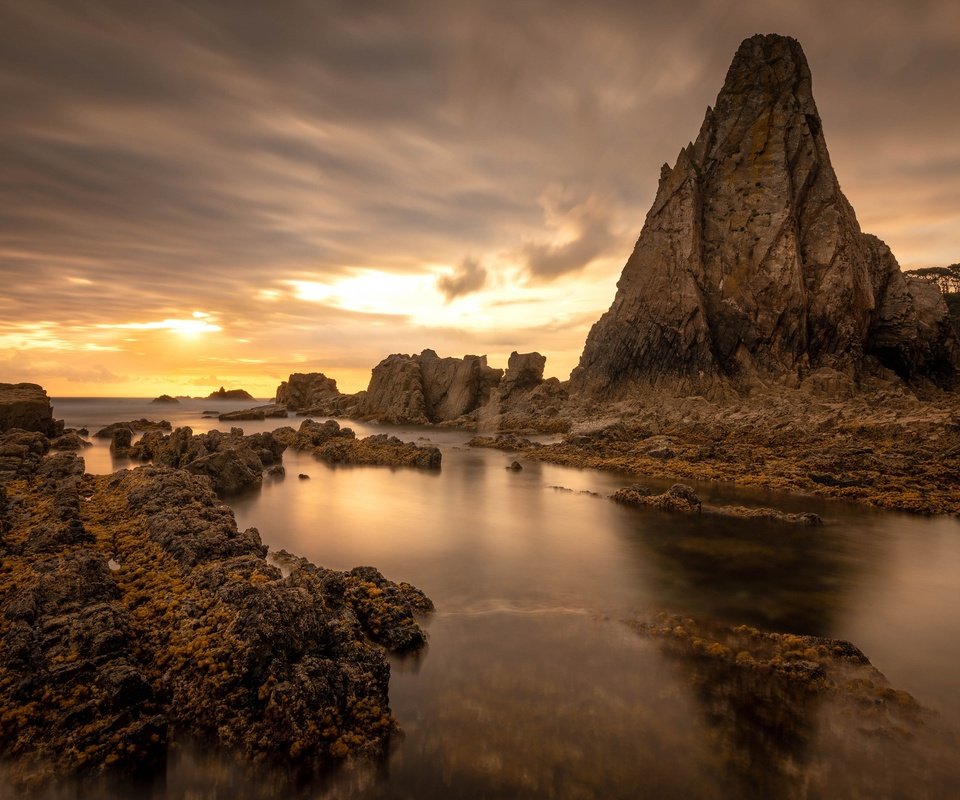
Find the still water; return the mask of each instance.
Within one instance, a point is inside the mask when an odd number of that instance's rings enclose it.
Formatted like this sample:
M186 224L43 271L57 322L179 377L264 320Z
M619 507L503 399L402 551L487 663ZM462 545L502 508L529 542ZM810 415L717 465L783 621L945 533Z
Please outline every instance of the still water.
M520 473L507 470L512 454L466 447L467 433L446 430L354 424L359 435L386 430L405 439L429 441L444 452L441 471L326 466L305 453L285 452L286 479L265 481L260 493L231 500L240 527L256 526L265 543L338 570L371 563L393 580L407 580L427 592L438 610L426 623L430 646L416 658L392 660L391 704L405 734L378 770L349 772L293 790L268 773L242 771L222 755L187 745L172 755L165 779L152 786L103 788L109 796L166 799L300 797L445 798L741 797L960 796L956 755L948 741L930 764L908 748L894 785L879 794L868 778L884 765L849 762L828 750L836 739L860 734L822 706L810 706L798 741L758 743L748 710L731 718L716 709L716 695L695 691L683 667L624 623L663 611L786 632L849 639L892 683L940 714L939 725L957 730L960 720L960 522L946 518L918 518L817 499L705 485L696 486L704 500L814 511L825 517L825 527L807 530L621 508L604 497L634 478L527 462ZM203 409L232 410L245 404L194 400L169 408L135 400L55 400L55 414L69 425L90 427L144 416L203 431L230 425L200 416ZM83 452L89 472L102 473L132 466L99 443ZM294 418L238 423L248 433L301 422ZM735 708L738 687L724 687Z

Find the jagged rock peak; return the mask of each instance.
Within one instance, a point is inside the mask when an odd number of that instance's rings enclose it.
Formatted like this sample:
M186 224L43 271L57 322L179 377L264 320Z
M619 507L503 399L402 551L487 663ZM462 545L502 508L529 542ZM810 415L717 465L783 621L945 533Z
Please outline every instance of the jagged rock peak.
M908 380L932 379L943 386L952 382L958 363L958 345L947 323L946 306L904 277L888 248L861 233L854 211L842 193L830 161L805 56L797 40L779 35L756 35L741 43L713 109L709 107L696 141L682 149L673 168L664 166L655 200L635 248L622 273L614 303L591 330L578 368L572 374L572 389L594 393L624 390L637 383L709 383L719 379L749 385L771 379L794 384L815 368L827 367L855 377L884 365Z

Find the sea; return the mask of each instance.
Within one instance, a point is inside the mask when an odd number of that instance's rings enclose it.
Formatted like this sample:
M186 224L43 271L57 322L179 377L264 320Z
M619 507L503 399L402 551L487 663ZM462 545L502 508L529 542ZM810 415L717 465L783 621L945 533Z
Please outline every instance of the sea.
M911 732L890 746L911 755L877 794L875 781L886 765L860 756L858 746L836 751L837 738L865 736L856 713L834 713L829 700L782 697L783 719L756 719L753 690L734 675L704 676L636 628L664 611L682 618L848 640L862 650L895 688L912 694L947 732L960 729L960 522L952 518L910 516L822 498L696 483L704 502L759 505L820 514L823 528L797 528L753 521L677 515L618 506L607 498L616 489L639 481L659 491L670 483L610 472L567 468L523 459L520 472L506 469L516 454L468 447L469 432L431 427L378 425L340 420L360 436L383 432L442 450L440 471L326 465L305 452L284 452L286 480L265 480L260 491L228 500L241 528L255 526L270 549L285 549L332 569L374 564L390 580L411 582L432 597L437 612L425 620L429 646L416 656L391 658L390 706L402 729L383 761L294 782L277 769L243 767L230 755L187 740L171 751L165 774L135 786L111 784L61 786L49 797L160 800L221 800L227 798L545 798L960 797L957 740L941 737L944 752L911 754ZM299 417L223 424L203 412L235 410L258 403L187 400L167 407L144 399L54 398L55 416L91 432L108 423L139 418L164 419L197 432L240 426L248 433L301 424ZM89 472L100 474L137 466L112 456L105 441L96 440L82 454Z

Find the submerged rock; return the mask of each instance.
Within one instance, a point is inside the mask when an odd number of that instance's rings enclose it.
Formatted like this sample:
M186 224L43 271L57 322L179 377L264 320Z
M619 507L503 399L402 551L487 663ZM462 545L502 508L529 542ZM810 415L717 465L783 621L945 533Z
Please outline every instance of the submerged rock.
M700 498L691 487L683 484L675 484L662 494L654 494L647 487L636 485L618 490L610 498L621 504L639 507L649 507L667 511L702 514L707 516L728 517L775 522L793 525L813 527L823 525L823 520L819 515L809 512L790 513L770 508L703 504Z

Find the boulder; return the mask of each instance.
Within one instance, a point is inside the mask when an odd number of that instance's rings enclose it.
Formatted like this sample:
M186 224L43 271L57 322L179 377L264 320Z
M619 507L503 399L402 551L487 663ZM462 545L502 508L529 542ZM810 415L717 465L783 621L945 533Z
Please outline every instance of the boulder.
M223 446L212 452L189 461L184 468L193 474L207 477L216 493L221 496L228 496L260 488L262 484L263 463L256 453L248 446L242 443Z
M16 429L39 432L47 436L55 436L59 432L57 424L54 420L50 400L43 388L37 384L25 383L12 384L0 382L0 432Z
M277 390L275 402L283 405L291 411L299 411L309 409L334 398L341 396L335 380L326 376L322 373L292 373L286 381L281 383Z
M75 432L67 432L51 440L50 445L51 449L58 450L82 450L83 448L92 446L92 443L88 442Z
M589 397L613 398L638 385L680 385L690 389L720 381L744 388L772 380L795 387L808 370L828 367L858 379L878 362L906 380L951 386L960 363L960 352L944 303L918 281L904 277L888 248L876 238L861 233L854 211L842 193L828 153L821 119L813 98L810 71L798 41L784 36L757 35L741 43L713 109L708 109L697 140L681 150L673 168L663 165L657 194L638 241L622 273L612 306L591 329L579 365L571 376L571 390Z

